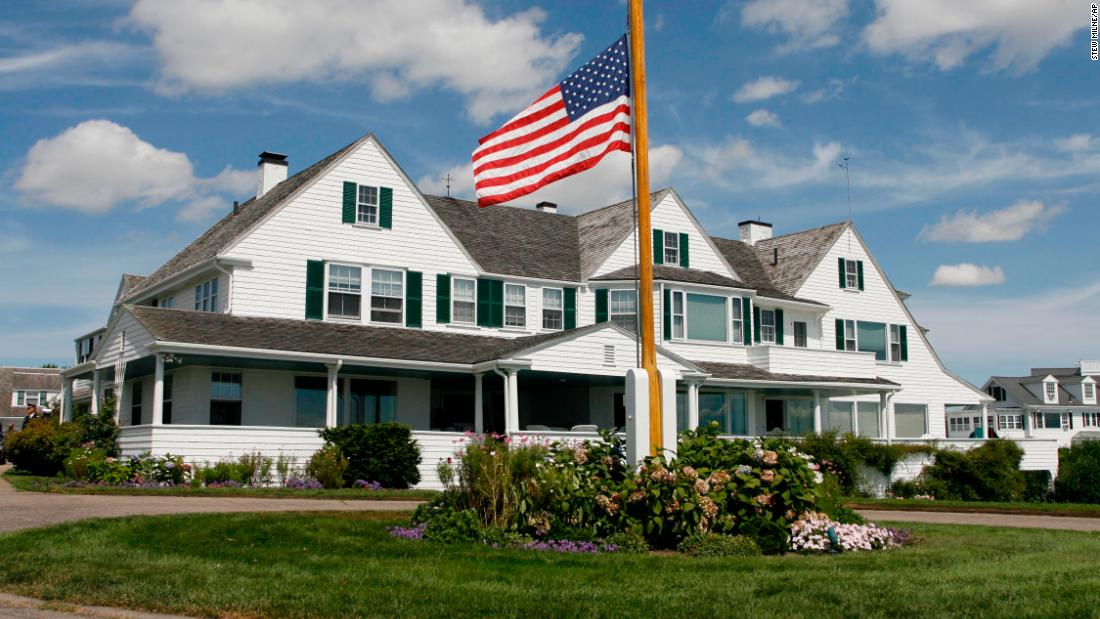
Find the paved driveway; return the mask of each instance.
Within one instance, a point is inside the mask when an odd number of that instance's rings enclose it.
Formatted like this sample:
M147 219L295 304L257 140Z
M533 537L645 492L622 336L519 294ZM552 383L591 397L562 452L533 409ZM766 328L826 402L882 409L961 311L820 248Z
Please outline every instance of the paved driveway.
M861 510L856 511L872 522L889 521L946 524L955 524L1064 530L1088 532L1100 532L1100 518L1027 515L959 512L934 512L883 510Z

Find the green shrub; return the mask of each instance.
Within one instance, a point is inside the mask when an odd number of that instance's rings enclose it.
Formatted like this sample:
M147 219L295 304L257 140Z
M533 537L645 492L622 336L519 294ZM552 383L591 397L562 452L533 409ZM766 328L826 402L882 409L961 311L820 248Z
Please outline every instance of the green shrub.
M73 422L82 428L82 443L92 442L95 448L101 450L107 457L118 457L120 452L117 440L119 428L114 418L113 407L113 400L109 400L104 404L110 408L96 415L86 413L75 417Z
M1020 500L1025 490L1024 478L1018 468L1024 451L1014 441L997 439L987 441L978 447L965 452L942 450L936 453L934 464L924 470L924 487L937 499L980 501L1009 501Z
M239 472L240 480L242 484L256 487L262 487L268 485L272 480L271 473L274 461L271 457L265 456L257 452L243 454L238 458Z
M761 556L762 550L752 538L742 535L726 535L711 533L695 533L684 538L677 547L679 551L690 556L699 557L746 557Z
M480 541L482 537L482 528L477 515L471 510L441 510L432 513L426 521L426 525L423 538L443 543L464 543Z
M79 425L72 423L58 424L55 420L48 418L31 419L22 430L9 433L5 436L4 450L7 459L17 468L35 475L54 476L63 470L65 461L71 452L83 442L83 430Z
M875 442L868 438L850 434L841 436L832 431L805 436L798 444L799 448L813 457L822 466L822 470L836 478L842 493L847 496L855 496L860 494L860 487L864 480L861 473L861 467L865 465L877 470L889 478L898 463L910 456L919 453L932 453L932 448L925 445L895 444L886 444Z
M1100 503L1100 441L1086 441L1059 450L1059 472L1055 484L1055 497L1059 502Z
M1019 499L1026 502L1041 503L1054 501L1054 496L1051 484L1051 475L1049 471L1045 470L1029 470L1020 472L1024 482L1022 495Z
M196 478L200 478L203 484L223 484L229 482L233 482L242 486L247 485L250 478L250 470L241 466L240 462L227 458L197 470L196 471Z
M512 548L521 547L533 541L530 536L508 530L496 526L483 528L480 533L480 540L487 545L498 548Z
M922 484L919 480L899 480L891 483L889 494L895 498L906 499L912 499L918 496L928 494Z
M418 467L421 461L420 449L412 437L411 430L407 425L392 423L368 425L359 424L327 428L320 431L320 435L326 442L337 446L351 464L344 473L345 482L350 486L357 480L376 481L386 488L407 488L421 481Z
M787 549L790 536L790 527L793 523L784 525L775 521L761 517L752 517L742 523L740 530L741 534L748 537L754 541L764 555L771 555L783 554Z
M638 533L627 531L610 534L603 540L607 544L617 546L617 552L625 554L643 554L649 552L650 548L644 537Z
M342 453L338 446L331 444L327 444L312 455L306 465L305 470L307 474L315 479L328 489L341 488L346 484L344 476L349 467L349 461Z

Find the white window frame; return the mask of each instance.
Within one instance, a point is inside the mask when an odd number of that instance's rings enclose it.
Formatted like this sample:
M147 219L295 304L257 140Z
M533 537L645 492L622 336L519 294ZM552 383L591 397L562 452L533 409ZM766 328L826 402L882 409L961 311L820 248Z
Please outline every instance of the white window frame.
M527 292L526 285L505 282L503 286L503 328L526 329L527 325L527 313L526 298ZM522 320L518 322L509 320L509 308L513 309L518 308L522 310L521 314ZM512 303L509 302L509 289L514 290L518 288L520 291L520 304Z
M777 336L777 317L775 309L762 309L760 311L760 319L761 343L768 343L775 344ZM771 320L770 326L764 316L770 314Z
M608 320L615 323L615 316L634 316L635 329L637 329L637 316L638 308L637 295L635 289L610 289L608 292ZM633 298L633 305L634 311L629 313L623 312L615 312L616 304L615 296L619 295ZM620 308L623 301L619 300Z
M844 330L845 351L858 352L858 332L856 326L857 320L843 320Z
M859 291L858 282L858 263L859 261L851 259L845 259L845 276L846 290Z
M687 339L686 330L687 321L686 298L685 292L681 290L673 290L671 294L671 317L672 339L682 341Z
M359 265L335 262L327 262L325 272L325 294L324 299L325 317L332 320L361 322L363 318L363 310L364 306L363 299L363 273L365 268ZM332 315L329 300L331 293L341 294L351 296L358 294L360 298L359 309L359 314L355 316L345 315ZM333 267L339 268L354 269L359 271L359 289L358 293L348 290L333 290L332 271Z
M801 348L808 348L808 323L805 321L792 321L792 335L794 347ZM799 325L802 329L801 339L802 337L801 345L799 342Z
M476 278L459 277L452 277L450 294L451 302L451 322L455 324L466 325L476 325L477 317L477 282ZM458 282L467 282L472 284L472 296L468 299L459 299L457 292L457 286ZM468 304L471 310L471 316L470 320L459 320L458 308L460 304Z
M887 335L888 333L887 350L888 360L892 362L901 363L901 348L900 325L894 324L887 324Z
M200 283L194 287L195 295L194 310L205 312L218 312L219 282L218 284L219 277L214 278Z
M964 417L953 417L949 418L949 430L952 432L967 432L971 430L971 418L968 416Z
M1100 412L1082 412L1082 427L1091 427L1095 428L1100 427Z
M1069 431L1074 428L1073 417L1072 412L1062 412L1060 415L1060 423L1062 431Z
M1023 430L1023 415L1013 414L997 414L997 428L1000 430Z
M168 295L170 296L163 297L158 300L157 306L161 308L176 308L174 295Z
M405 322L405 302L406 282L405 271L401 269L382 267L370 267L371 276L370 313L367 317L371 323L381 325L390 325L403 326ZM397 313L398 317L397 321L387 321L375 320L373 316L375 310L373 306L373 300L376 296L380 298L397 298L400 302L400 311ZM383 272L396 273L400 274L400 292L397 296L387 295L375 295L374 288L375 277L377 272ZM395 313L391 310L378 310L387 313Z
M1043 389L1044 403L1049 404L1058 404L1058 385L1056 381L1043 381Z
M674 265L678 266L681 264L679 248L679 233L673 232L663 231L663 248L664 264L669 265ZM673 252L674 259L670 259L669 251ZM669 244L671 238L672 245Z
M1097 387L1095 383L1089 382L1081 382L1082 390L1082 402L1086 404L1097 404Z
M736 344L744 342L744 327L743 302L741 297L732 297L729 299L730 307L731 322L730 335L730 341Z
M560 288L547 287L543 287L541 297L541 328L545 330L557 331L564 330L564 289ZM558 307L553 307L552 303L548 303L548 293L556 294ZM547 326L549 317L553 323L555 313L557 326Z
M379 227L380 205L380 187L376 186L358 184L356 191L356 223L360 225L375 227ZM374 194L374 200L373 204L368 200L364 200L364 190L373 190Z

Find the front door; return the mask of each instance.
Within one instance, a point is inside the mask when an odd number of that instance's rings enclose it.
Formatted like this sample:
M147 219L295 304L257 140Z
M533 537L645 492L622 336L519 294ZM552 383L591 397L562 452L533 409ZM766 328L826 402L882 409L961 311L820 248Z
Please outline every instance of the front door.
M765 403L766 424L765 425L766 432L771 432L777 429L782 431L785 427L784 424L785 402L784 400L767 399Z

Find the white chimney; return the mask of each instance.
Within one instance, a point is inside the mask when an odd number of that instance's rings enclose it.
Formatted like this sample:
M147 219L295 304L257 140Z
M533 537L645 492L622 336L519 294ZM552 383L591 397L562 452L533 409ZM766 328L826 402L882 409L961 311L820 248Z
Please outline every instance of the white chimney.
M543 201L536 204L536 210L547 213L556 214L557 210L557 205L551 202Z
M1100 376L1100 360L1081 360L1078 365L1080 369L1079 373L1084 376Z
M758 220L749 220L738 223L739 229L740 240L745 243L750 245L754 245L758 242L772 238L772 225Z
M259 155L258 169L259 168L257 192L256 197L261 197L273 188L277 184L287 179L288 175L288 168L287 155L265 151Z

